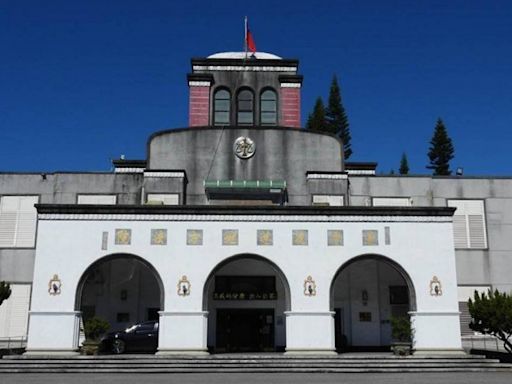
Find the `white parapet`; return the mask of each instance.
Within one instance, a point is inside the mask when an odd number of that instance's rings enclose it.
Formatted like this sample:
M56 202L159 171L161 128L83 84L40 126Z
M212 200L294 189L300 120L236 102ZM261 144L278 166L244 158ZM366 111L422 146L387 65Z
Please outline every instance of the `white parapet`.
M287 341L286 354L335 354L334 333L334 312L328 311L309 312L299 311L285 311L286 321L286 339Z
M172 312L159 311L160 318L159 323L159 345L157 355L168 354L208 354L207 347L207 323L208 311Z

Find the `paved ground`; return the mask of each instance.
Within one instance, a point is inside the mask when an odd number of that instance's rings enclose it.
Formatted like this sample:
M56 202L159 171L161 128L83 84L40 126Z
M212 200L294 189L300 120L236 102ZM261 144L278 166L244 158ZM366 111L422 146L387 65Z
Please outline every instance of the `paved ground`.
M107 383L112 384L127 384L132 383L143 384L190 384L194 383L203 384L281 384L313 384L317 383L330 384L358 383L365 384L371 383L378 384L439 384L443 383L456 384L508 384L512 383L512 373L458 373L384 374L285 374L239 374L235 373L227 374L101 374L6 374L0 375L0 384L38 384L42 383L61 384L84 384L88 383L99 384Z

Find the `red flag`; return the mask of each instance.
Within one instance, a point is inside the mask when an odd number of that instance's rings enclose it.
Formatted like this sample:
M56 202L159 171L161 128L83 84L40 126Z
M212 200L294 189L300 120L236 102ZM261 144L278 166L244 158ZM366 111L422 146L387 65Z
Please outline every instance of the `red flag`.
M256 52L256 47L252 34L248 28L247 35L247 46L250 51L254 53Z
M256 47L252 34L249 29L247 18L246 19L246 47L253 53L257 52L256 51Z

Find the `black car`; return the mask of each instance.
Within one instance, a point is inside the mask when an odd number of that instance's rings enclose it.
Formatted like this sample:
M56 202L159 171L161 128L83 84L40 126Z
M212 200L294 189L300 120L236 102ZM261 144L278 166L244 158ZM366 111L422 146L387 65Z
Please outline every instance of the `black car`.
M106 352L111 352L115 354L121 354L127 352L155 352L158 345L158 333L159 323L155 321L149 321L138 324L136 324L122 331L111 332L105 335L102 341L102 350Z

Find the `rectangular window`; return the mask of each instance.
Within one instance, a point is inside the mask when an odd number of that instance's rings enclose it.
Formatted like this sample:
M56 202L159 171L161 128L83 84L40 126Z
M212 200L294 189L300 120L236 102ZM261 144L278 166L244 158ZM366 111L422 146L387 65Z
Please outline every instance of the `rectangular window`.
M344 196L342 195L313 195L313 200L312 204L314 205L329 206L343 206L344 204Z
M0 200L0 247L34 247L37 218L37 212L34 206L38 201L38 196L2 196Z
M107 205L115 205L116 203L116 195L78 195L77 203L80 204L86 204Z
M148 194L147 197L147 204L164 205L179 205L179 194Z
M462 249L483 249L487 248L484 200L448 200L448 206L457 208L453 217L453 227L455 248Z
M11 295L0 307L0 338L14 337L26 337L27 333L27 327L30 298L31 286L30 284L10 284L11 291Z
M376 198L372 198L372 202L373 206L411 206L411 199L408 197L374 197Z

